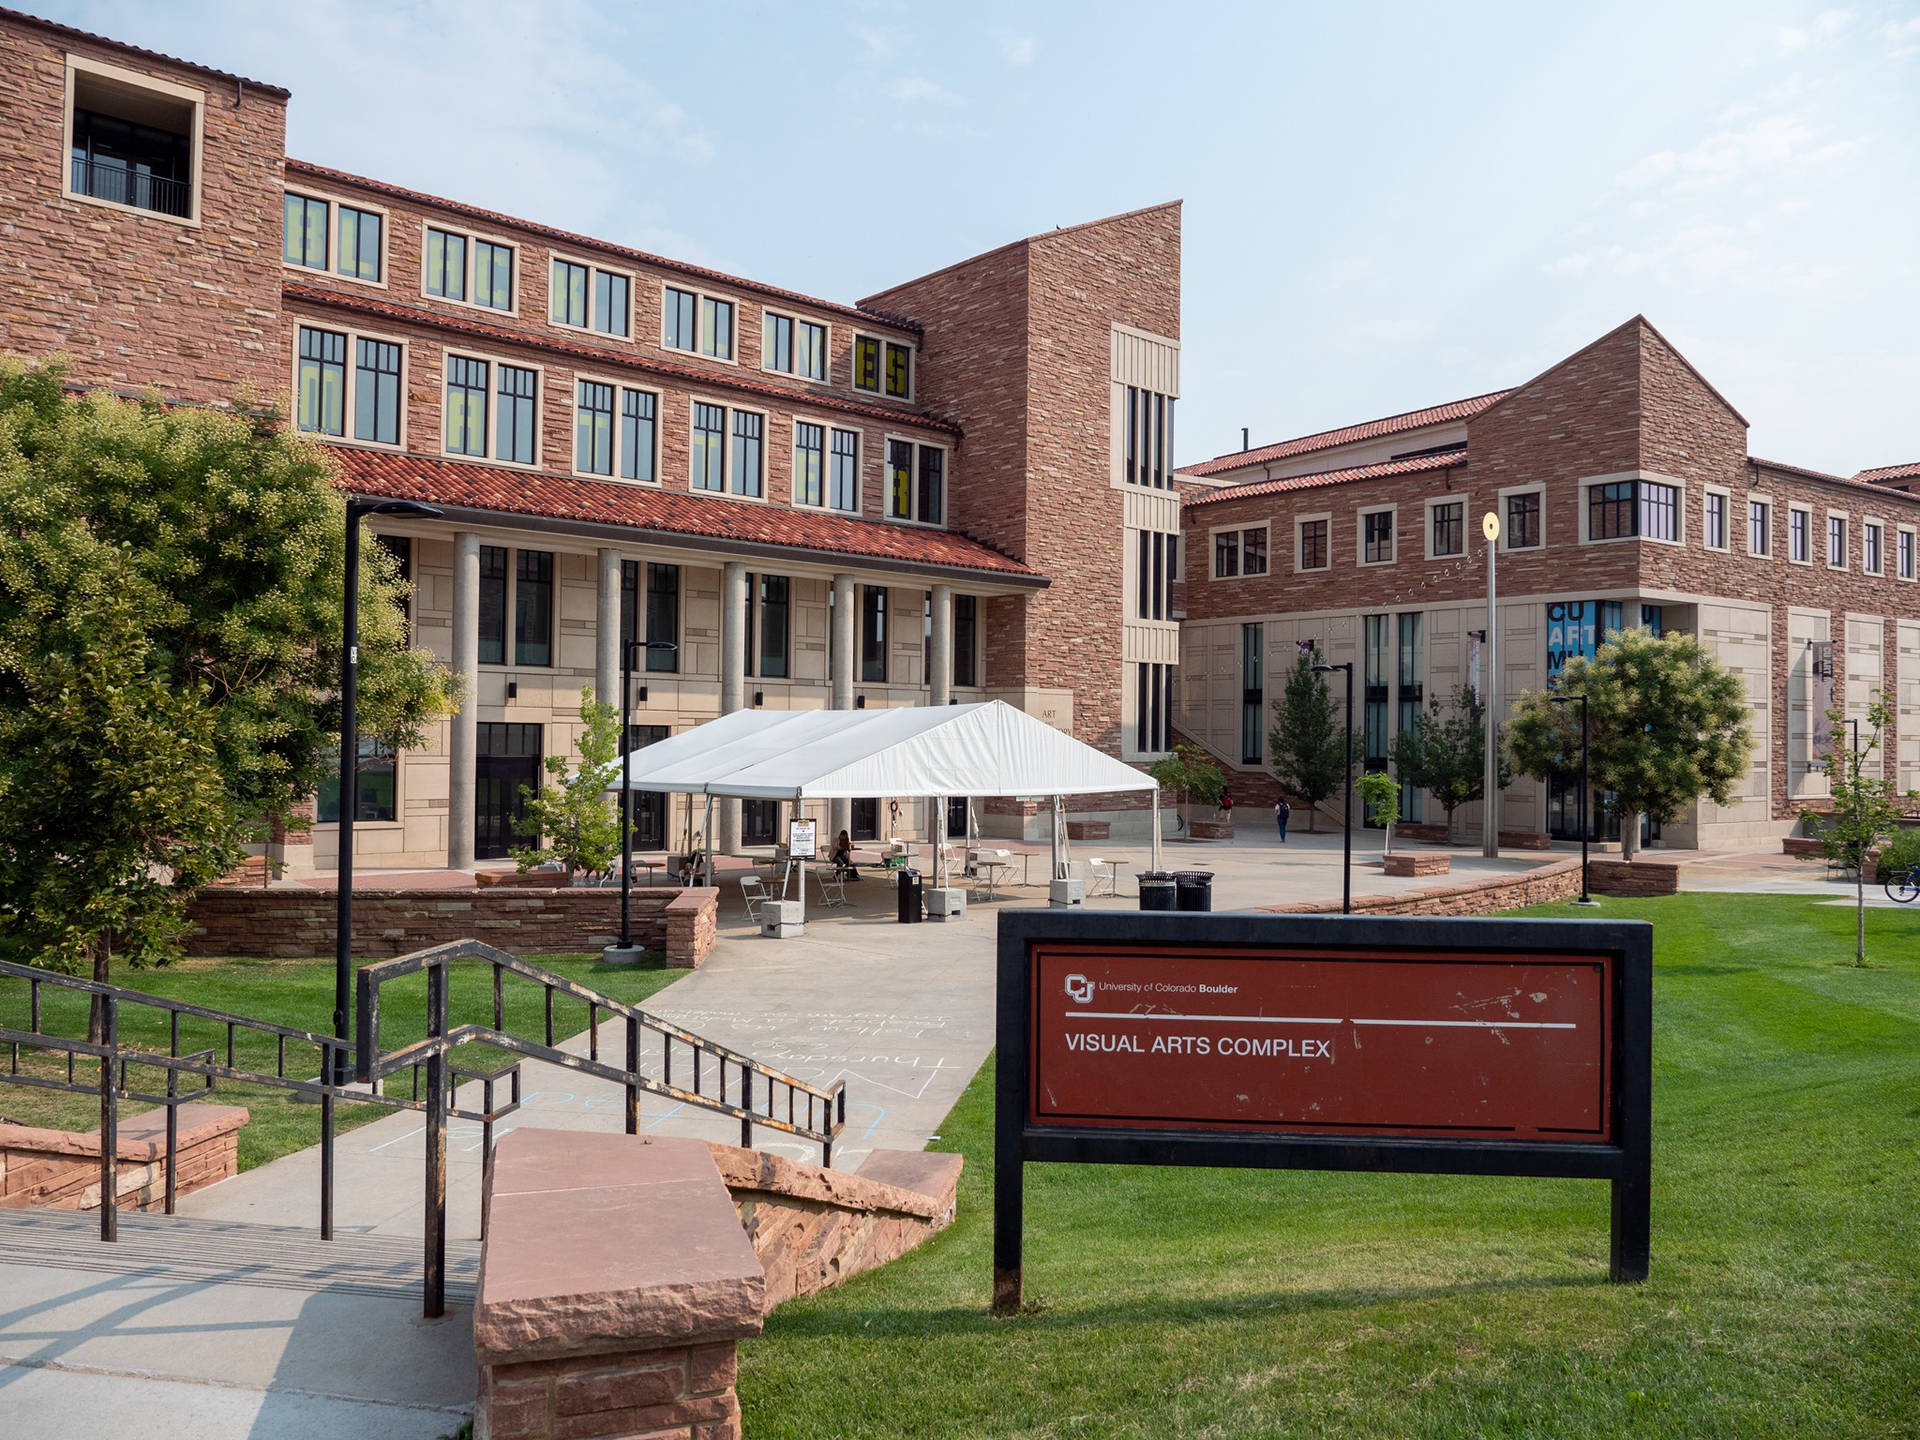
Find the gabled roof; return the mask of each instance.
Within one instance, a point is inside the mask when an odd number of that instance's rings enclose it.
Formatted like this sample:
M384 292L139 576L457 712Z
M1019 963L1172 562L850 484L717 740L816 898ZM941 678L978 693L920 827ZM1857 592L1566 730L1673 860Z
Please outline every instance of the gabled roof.
M964 534L716 496L696 495L623 483L346 446L328 447L341 468L341 487L355 494L418 501L452 509L498 515L501 525L533 519L701 542L739 553L806 552L823 558L852 557L883 567L976 572L1016 584L1041 585L1044 579L1018 561Z
M1349 443L1374 439L1438 424L1472 418L1511 392L1504 390L1317 433L1240 452L1234 452L1196 465L1180 467L1180 473L1202 477L1280 460Z
M1750 423L1679 349L1641 314L1637 314L1571 354L1554 363L1522 384L1498 396L1485 408L1490 409L1533 385L1542 379L1612 340L1623 332L1639 327L1654 336L1665 348L1745 428Z
M1257 496L1329 487L1356 481L1466 467L1469 457L1464 449L1333 470L1259 480L1208 490L1194 491L1183 497L1183 508L1190 509L1212 504Z
M1766 470L1779 472L1854 490L1877 491L1884 494L1889 488L1899 492L1902 488L1885 479L1877 481L1861 478L1878 472L1862 472L1852 478L1748 455L1747 460L1750 465ZM1920 464L1910 467L1886 467L1891 470L1908 469L1920 475Z
M67 38L186 70L215 79L240 85L284 101L292 95L289 90L117 40L12 8L0 7L0 18L26 25Z
M1852 478L1860 482L1885 485L1898 480L1920 478L1920 460L1907 463L1862 470L1856 473Z

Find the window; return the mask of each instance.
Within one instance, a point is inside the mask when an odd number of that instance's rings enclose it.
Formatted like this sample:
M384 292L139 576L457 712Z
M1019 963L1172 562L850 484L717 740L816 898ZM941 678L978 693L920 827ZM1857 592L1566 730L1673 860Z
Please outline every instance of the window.
M480 663L501 664L505 663L505 623L507 604L508 562L509 552L506 548L482 545L479 549L478 659Z
M636 640L640 605L639 582L640 561L621 560L619 634L623 645Z
M1389 510L1362 513L1362 564L1390 564L1394 559L1394 512Z
M1801 507L1789 507L1789 559L1795 563L1811 564L1811 512Z
M1897 532L1897 576L1902 580L1913 581L1916 577L1916 536L1914 530L1902 529Z
M769 370L792 374L800 378L822 381L826 378L827 328L823 325L772 312L765 312L763 326L763 367Z
M1136 666L1135 684L1136 704L1135 738L1138 750L1143 754L1163 753L1171 748L1173 666L1142 663Z
M1679 537L1678 520L1679 491L1676 486L1645 480L1628 480L1591 485L1588 489L1588 539L1593 540L1636 538L1676 541Z
M1727 524L1727 496L1721 492L1707 491L1704 496L1703 515L1703 544L1708 549L1725 551L1728 547Z
M72 101L67 125L70 157L67 179L67 194L191 222L198 220L194 181L203 92L70 55L66 66Z
M890 340L885 345L885 393L889 398L910 399L912 391L912 351L909 346Z
M407 589L400 599L404 625L410 641L413 617L412 602L413 590L412 543L410 537L377 533L373 538L394 558L397 577Z
M919 482L916 513L913 518L923 523L938 524L942 523L944 500L944 466L945 452L937 447L922 445L919 449Z
M647 649L645 667L648 672L678 672L680 566L671 564L648 563L646 637L650 645L671 644L675 649Z
M1386 770L1388 757L1390 692L1388 680L1391 654L1392 617L1385 614L1364 615L1364 653L1362 682L1364 752L1363 769L1371 772ZM1363 824L1376 827L1378 823L1370 806L1363 815Z
M734 354L733 335L734 304L728 301L702 296L700 314L699 353L719 359L731 360Z
M1161 488L1171 488L1171 472L1173 397L1130 386L1125 391L1124 449L1122 474L1126 483Z
M556 258L553 262L550 295L550 317L554 324L586 329L588 321L588 295L590 267Z
M1326 517L1300 521L1298 526L1299 542L1299 555L1297 568L1302 571L1322 570L1329 568L1329 536L1330 522Z
M614 385L582 379L578 382L574 458L574 468L577 472L610 476L613 472L614 420Z
M882 342L876 337L855 335L852 362L852 384L855 389L879 394L881 387L881 358Z
M630 279L626 276L596 269L594 273L594 328L602 333L625 338L630 334Z
M1542 494L1537 490L1506 496L1506 545L1509 550L1538 548L1543 544L1542 509Z
M1263 626L1259 624L1242 625L1241 671L1242 675L1242 690L1240 751L1242 764L1257 765L1262 757L1264 698L1262 674Z
M1240 574L1240 532L1236 530L1214 532L1214 578L1234 578Z
M763 368L788 373L794 371L793 342L794 321L791 317L767 312L763 318Z
M310 433L346 439L347 416L351 414L351 438L378 444L398 445L401 437L400 386L403 361L402 347L396 343L303 326L298 331L296 367L296 429ZM346 358L350 338L353 342L354 364L348 368Z
M1827 522L1827 564L1829 568L1845 568L1847 564L1847 519L1843 516L1829 514Z
M790 582L786 576L761 576L759 584L760 632L759 661L758 675L768 678L785 678L789 672L789 648Z
M757 498L763 494L764 482L763 443L764 418L760 413L736 409L733 413L733 449L731 473L731 490L734 495Z
M497 366L497 390L495 459L512 463L532 465L536 463L538 373L531 369L502 363Z
M319 270L327 269L327 202L289 192L284 197L284 219L283 260L288 264Z
M624 479L651 484L656 479L657 429L657 396L651 392L623 387L622 399L620 476Z
M1245 529L1242 533L1242 574L1249 576L1266 574L1268 570L1268 538L1266 526Z
M358 745L355 822L392 823L396 818L396 766L392 751L375 739L362 737ZM341 818L339 750L337 744L333 749L330 763L316 790L316 822L324 824L338 824Z
M915 444L907 440L889 439L886 446L887 462L886 474L887 514L889 518L935 524L942 523L944 511L945 451L939 447Z
M1749 500L1749 554L1755 556L1766 556L1771 553L1770 530L1770 506L1768 502L1757 500Z
M1639 482L1640 532L1642 538L1672 541L1679 540L1679 492L1678 487L1643 480Z
M465 301L468 295L468 238L463 235L430 227L427 231L423 267L423 283L426 294L452 300Z
M354 438L396 446L400 441L400 402L401 348L398 344L364 338L356 340L356 363L354 383Z
M1143 530L1136 532L1136 604L1135 619L1164 620L1168 618L1171 598L1171 569L1176 537L1162 533ZM1259 533L1264 543L1264 530Z
M336 229L338 238L335 267L341 275L378 284L383 279L383 216L377 212L341 204L336 207L337 213Z
M953 596L953 664L952 683L954 687L971 687L978 684L977 659L978 637L978 602L976 596L963 594Z
M1430 523L1429 558L1437 558L1464 554L1464 501L1449 501L1432 506L1429 513Z
M829 504L832 509L851 513L859 511L859 470L860 436L858 432L835 428L831 436L831 464Z
M450 454L485 457L487 450L489 379L487 362L450 354L447 358L445 407L445 449Z
M303 326L299 329L296 417L296 428L302 431L338 437L344 435L347 335Z
M473 303L484 307L507 311L513 310L514 246L475 239L472 248Z
M794 449L792 491L793 504L819 507L823 502L825 459L825 426L797 420L794 425Z
M695 401L693 408L692 437L692 488L698 491L724 493L725 407Z
M552 643L553 556L550 552L524 551L516 552L515 591L515 665L544 667L551 665Z
M1879 522L1865 521L1863 525L1863 568L1867 574L1883 575L1883 527Z
M696 323L697 311L697 297L692 293L669 287L664 290L663 307L663 345L668 348L695 352L698 343Z
M1398 730L1416 730L1422 719L1424 660L1422 618L1420 612L1407 612L1397 616L1398 638L1398 664L1396 694ZM1423 818L1422 790L1403 783L1401 794L1401 819L1418 824Z
M863 682L885 683L887 679L887 636L886 632L887 592L885 587L861 586L860 638L861 678Z
M1636 532L1635 482L1626 481L1591 486L1588 491L1588 537L1596 540L1634 536Z

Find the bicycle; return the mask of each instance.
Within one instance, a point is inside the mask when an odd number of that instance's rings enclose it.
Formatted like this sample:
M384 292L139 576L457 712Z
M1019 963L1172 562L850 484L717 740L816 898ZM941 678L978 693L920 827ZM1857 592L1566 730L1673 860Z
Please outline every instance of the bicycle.
M1888 898L1898 903L1911 903L1920 898L1920 870L1907 869L1890 872L1886 879L1883 887Z

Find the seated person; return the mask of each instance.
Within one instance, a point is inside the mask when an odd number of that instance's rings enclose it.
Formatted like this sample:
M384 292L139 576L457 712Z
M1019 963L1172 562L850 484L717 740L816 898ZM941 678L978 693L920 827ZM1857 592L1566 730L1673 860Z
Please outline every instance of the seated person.
M852 844L848 831L843 829L838 834L833 844L829 859L833 865L839 878L857 880L861 878L852 855Z

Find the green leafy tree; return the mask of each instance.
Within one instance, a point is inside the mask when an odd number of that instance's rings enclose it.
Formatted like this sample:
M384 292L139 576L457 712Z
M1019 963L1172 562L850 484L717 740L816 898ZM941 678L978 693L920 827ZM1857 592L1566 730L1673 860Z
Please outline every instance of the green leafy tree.
M1678 632L1661 638L1639 628L1613 633L1592 658L1574 657L1560 672L1554 694L1586 696L1589 710L1589 772L1593 785L1615 794L1626 858L1637 850L1639 818L1643 813L1661 822L1672 820L1683 807L1705 797L1726 806L1749 769L1753 744L1743 682L1719 664L1696 638ZM1505 733L1513 768L1538 780L1576 771L1581 750L1577 707L1552 703L1549 694L1529 691L1520 695Z
M530 843L511 850L521 872L546 862L558 860L566 870L570 884L576 871L606 871L621 851L617 797L611 790L620 774L618 714L611 705L596 702L591 686L582 688L580 714L582 726L577 767L571 768L567 756L547 756L543 765L554 783L541 790L523 785L524 812L515 822L515 832ZM540 848L543 835L551 842L549 848Z
M1867 964L1864 934L1864 872L1869 853L1896 834L1907 802L1920 797L1915 791L1901 792L1894 780L1866 772L1872 757L1882 748L1883 732L1894 716L1885 692L1879 691L1867 707L1865 744L1856 748L1842 709L1829 710L1833 739L1826 764L1832 800L1831 814L1803 810L1802 817L1819 840L1826 859L1853 869L1856 877L1856 966Z
M193 888L234 865L264 817L284 814L312 793L337 754L345 506L325 452L284 432L275 417L66 394L61 369L0 358L0 947L13 956L106 980L115 957L139 967L175 956ZM422 743L426 723L448 709L457 691L448 674L407 644L395 566L380 547L368 546L362 573L359 711L363 732L397 749Z
M1369 771L1360 775L1355 783L1355 793L1365 809L1385 830L1383 853L1391 853L1392 827L1400 818L1400 783L1385 771Z
M1206 752L1191 744L1178 744L1173 752L1148 766L1148 772L1177 803L1189 803L1216 807L1226 790L1226 777L1220 766Z
M1426 714L1397 734L1391 753L1392 765L1405 783L1431 794L1445 811L1448 839L1452 840L1455 811L1463 805L1478 801L1484 796L1486 716L1484 704L1469 685L1462 685L1453 693L1450 710L1437 695L1430 700ZM1511 781L1511 770L1502 752L1497 782L1502 789Z
M1272 704L1275 724L1268 736L1269 752L1279 787L1308 808L1310 832L1317 830L1317 804L1338 792L1347 778L1348 736L1324 676L1313 672L1311 657L1302 653L1288 677L1282 696ZM1357 731L1353 734L1352 753L1365 753Z

